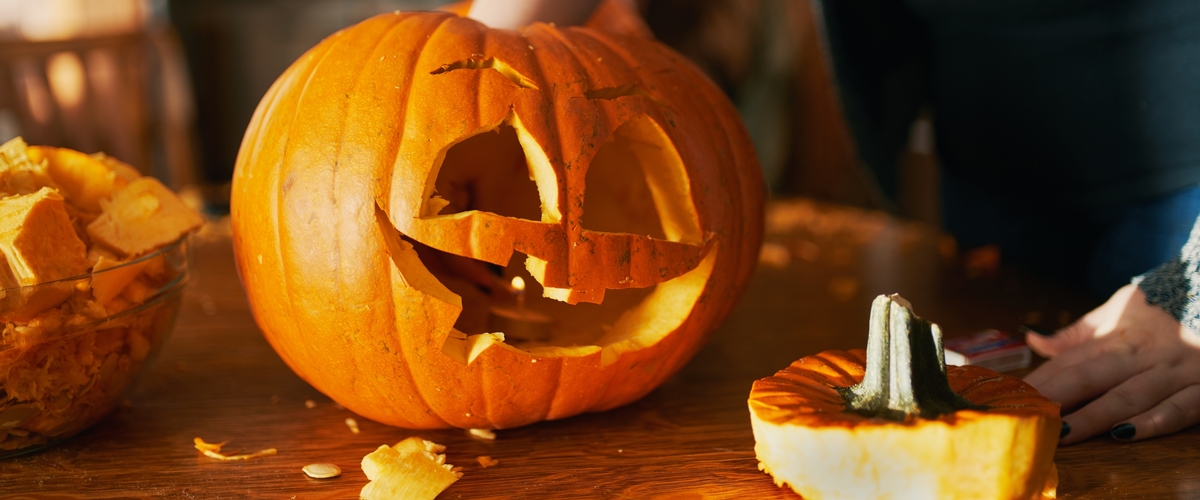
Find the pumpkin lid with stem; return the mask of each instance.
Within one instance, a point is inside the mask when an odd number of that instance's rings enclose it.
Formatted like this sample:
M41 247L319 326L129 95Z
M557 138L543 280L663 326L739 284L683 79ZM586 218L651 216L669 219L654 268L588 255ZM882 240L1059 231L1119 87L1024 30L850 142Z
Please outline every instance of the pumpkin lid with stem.
M913 314L911 304L898 295L881 295L873 302L867 350L828 351L800 359L775 375L755 382L749 402L758 418L775 421L809 422L814 425L854 425L880 419L897 423L912 423L917 419L955 420L976 412L1058 414L1058 404L1043 397L1023 381L976 366L945 366L941 328Z
M772 475L777 485L787 484L805 498L959 498L1015 499L1052 498L1056 495L1057 475L1052 460L1061 424L1058 407L1020 379L975 366L945 366L939 327L914 315L910 304L898 295L880 296L873 303L867 351L829 351L800 359L776 375L754 382L749 401L760 469Z

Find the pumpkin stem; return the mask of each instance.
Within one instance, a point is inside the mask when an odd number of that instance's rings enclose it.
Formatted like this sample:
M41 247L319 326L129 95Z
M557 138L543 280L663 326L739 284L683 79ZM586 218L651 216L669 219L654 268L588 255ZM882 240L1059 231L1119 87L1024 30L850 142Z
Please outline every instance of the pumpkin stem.
M930 419L963 409L984 409L965 400L950 388L946 373L940 327L914 315L910 304L898 294L877 296L872 306L865 373L861 383L841 390L849 411L872 417L901 421L913 416Z

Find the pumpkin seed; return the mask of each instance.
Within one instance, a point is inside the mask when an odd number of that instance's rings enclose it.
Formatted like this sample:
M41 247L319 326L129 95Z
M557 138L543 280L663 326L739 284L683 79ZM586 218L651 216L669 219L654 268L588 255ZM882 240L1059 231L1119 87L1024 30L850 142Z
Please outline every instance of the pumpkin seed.
M310 477L318 479L332 478L340 476L341 472L341 468L334 464L327 464L319 463L317 464L311 464L307 465L302 468L303 472Z

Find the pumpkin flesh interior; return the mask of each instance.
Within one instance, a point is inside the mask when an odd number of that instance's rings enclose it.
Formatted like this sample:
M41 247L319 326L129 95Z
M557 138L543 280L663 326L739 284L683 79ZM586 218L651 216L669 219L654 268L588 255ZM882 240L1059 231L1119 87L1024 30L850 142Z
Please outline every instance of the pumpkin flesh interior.
M545 260L513 250L507 265L502 267L458 253L439 250L415 237L403 236L417 258L393 259L402 274L433 277L437 290L420 290L435 297L455 296L462 308L443 351L468 363L487 344L505 343L536 355L585 355L603 347L602 364L611 363L620 353L653 345L683 324L707 284L717 252L716 242L710 242L702 259L680 275L645 286L581 291L543 285ZM582 228L593 233L644 235L656 240L699 246L705 243L690 191L690 182L679 154L661 128L649 117L639 116L624 123L609 135L588 167L583 204ZM421 219L459 219L484 212L518 221L560 224L558 178L545 155L525 130L516 115L509 115L501 124L469 136L448 147L429 176ZM552 319L547 338L534 339L497 336L488 327L493 308L519 309L515 294L505 285L518 275L527 283L522 307ZM583 304L569 299L574 292L588 295ZM424 277L409 283L433 285Z

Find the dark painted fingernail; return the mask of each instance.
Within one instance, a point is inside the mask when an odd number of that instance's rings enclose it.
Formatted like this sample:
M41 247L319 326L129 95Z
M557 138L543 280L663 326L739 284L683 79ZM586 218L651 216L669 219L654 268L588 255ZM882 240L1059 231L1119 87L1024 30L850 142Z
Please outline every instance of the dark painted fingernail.
M1113 427L1110 431L1110 435L1114 438L1120 440L1128 440L1133 438L1136 433L1136 428L1131 423L1122 423Z
M1018 329L1023 333L1033 333L1040 336L1045 337L1049 337L1055 335L1056 331L1048 330L1044 328L1030 325L1022 325Z
M1069 434L1071 430L1070 426L1066 421L1062 422L1062 427L1060 433L1060 439L1064 438L1065 437Z

